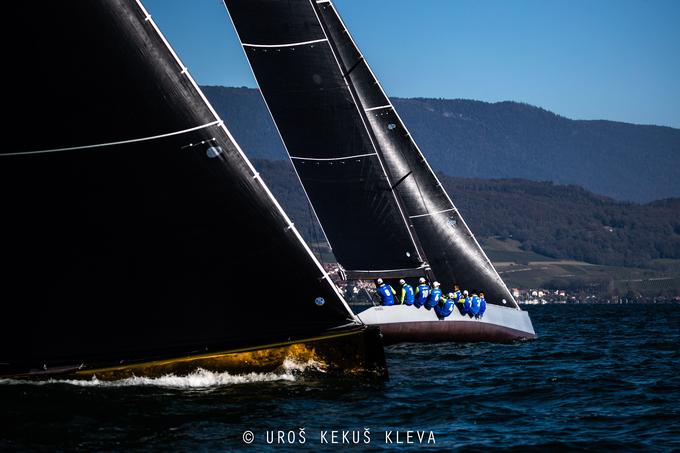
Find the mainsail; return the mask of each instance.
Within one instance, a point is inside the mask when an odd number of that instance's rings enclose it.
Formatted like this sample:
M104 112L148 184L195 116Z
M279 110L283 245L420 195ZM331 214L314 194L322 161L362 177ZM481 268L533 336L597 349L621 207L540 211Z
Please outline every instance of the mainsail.
M474 237L417 146L355 44L332 3L327 0L224 0L262 93L310 200L320 220L339 263L354 276L412 276L414 271L450 284L457 283L466 288L486 291L488 302L518 307L515 300ZM391 255L391 264L401 253L413 260L408 270L385 273L381 259ZM381 192L384 203L378 205L368 202L368 197ZM354 272L358 261L369 272ZM348 234L349 230L363 233Z
M5 140L0 153L2 295L3 309L0 348L0 373L60 364L131 361L230 348L242 348L321 335L358 322L326 274L162 35L140 2L124 0L100 2L48 2L38 5L16 1L4 11L16 37L3 36L6 92L3 99Z

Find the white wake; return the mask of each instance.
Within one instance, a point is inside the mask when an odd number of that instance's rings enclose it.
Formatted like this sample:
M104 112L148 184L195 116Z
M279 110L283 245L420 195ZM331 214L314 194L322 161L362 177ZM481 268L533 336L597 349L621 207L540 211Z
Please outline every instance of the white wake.
M164 388L185 389L199 389L253 383L283 381L297 381L305 371L325 372L323 366L316 361L300 362L290 359L286 359L283 364L276 372L263 373L231 374L227 372L214 372L200 368L185 376L170 374L155 378L136 376L120 380L108 381L100 380L95 376L88 380L66 379L27 380L13 379L0 379L0 385L44 385L65 384L84 387L115 387L148 386Z

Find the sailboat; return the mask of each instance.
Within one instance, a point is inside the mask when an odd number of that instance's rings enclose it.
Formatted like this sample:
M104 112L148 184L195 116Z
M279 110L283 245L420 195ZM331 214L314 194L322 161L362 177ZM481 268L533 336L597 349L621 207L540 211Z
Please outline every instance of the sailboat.
M357 315L366 323L379 326L387 343L406 341L499 341L536 338L529 315L522 310L473 235L412 137L359 50L333 4L330 0L224 0L227 9L259 87L297 174L346 279L414 280L422 276L440 282L449 290L456 283L463 289L485 291L489 305L483 319L476 319L456 311L442 322L433 312L408 306L371 307Z
M366 327L354 314L189 74L142 4L133 0L112 0L104 2L15 2L5 8L5 19L13 25L3 40L6 90L3 98L5 141L0 151L0 239L1 281L0 376L39 378L59 376L106 379L190 373L198 368L231 372L274 371L288 359L343 373L364 372L385 376L384 352L377 327Z

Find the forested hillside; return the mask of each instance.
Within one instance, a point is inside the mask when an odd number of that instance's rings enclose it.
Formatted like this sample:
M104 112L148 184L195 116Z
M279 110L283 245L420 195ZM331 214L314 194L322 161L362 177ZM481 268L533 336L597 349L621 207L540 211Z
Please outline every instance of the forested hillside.
M585 261L590 263L623 266L646 266L652 259L680 259L680 199L671 199L643 205L621 202L593 194L579 187L515 179L509 180L488 180L457 178L440 174L440 179L474 233L480 237L511 238L519 242L522 249L549 257ZM318 227L313 229L313 216L289 162L279 161L256 160L255 164L292 219L310 242L316 242L323 237Z

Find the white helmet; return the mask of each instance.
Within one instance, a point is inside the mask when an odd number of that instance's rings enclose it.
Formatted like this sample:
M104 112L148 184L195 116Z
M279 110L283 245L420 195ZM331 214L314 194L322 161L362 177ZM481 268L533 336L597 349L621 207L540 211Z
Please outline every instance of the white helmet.
M426 283L426 279L424 277L420 277L419 279L419 283L423 284Z
M403 279L400 279L399 282L400 285L403 285L407 282Z
M380 285L384 284L383 283L383 279L382 278L378 278L377 280L377 284Z
M440 283L436 281L434 283L433 281L433 285L435 288L440 286Z
M467 296L468 295L469 295L468 291L466 290L464 290L463 294Z
M452 299L456 296L455 295L453 292L450 292L448 295L449 298Z

